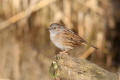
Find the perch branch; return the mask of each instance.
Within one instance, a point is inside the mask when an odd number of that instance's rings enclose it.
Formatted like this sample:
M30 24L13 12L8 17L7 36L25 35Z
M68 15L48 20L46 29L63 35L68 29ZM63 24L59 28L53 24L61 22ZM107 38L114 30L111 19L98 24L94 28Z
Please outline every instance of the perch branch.
M8 27L9 25L14 23L28 16L30 14L28 12L32 13L40 9L41 8L42 8L55 1L56 0L43 0L38 3L29 7L29 8L24 11L21 12L12 17L7 20L0 23L0 30L2 30Z
M54 60L50 67L50 75L51 73L54 77L58 77L61 78L65 80L118 80L118 76L120 76L116 73L113 73L106 70L102 68L101 68L98 66L94 64L89 62L90 61L86 61L85 59L74 58L69 56L70 55L64 54L58 54L56 57L55 62Z

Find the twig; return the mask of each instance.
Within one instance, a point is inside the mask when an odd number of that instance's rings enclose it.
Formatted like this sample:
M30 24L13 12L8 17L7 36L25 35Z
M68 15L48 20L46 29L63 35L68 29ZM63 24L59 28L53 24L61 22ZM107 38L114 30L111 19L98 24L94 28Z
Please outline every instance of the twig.
M28 14L29 16L28 11L32 13L40 9L41 8L42 8L55 1L57 0L43 0L38 3L38 4L30 6L30 8L26 9L26 10L21 12L14 16L5 21L0 23L0 30L2 30L8 27L10 26L8 25L10 25L28 16Z
M80 57L80 58L85 59L90 55L91 55L94 50L94 48L90 48L81 56Z

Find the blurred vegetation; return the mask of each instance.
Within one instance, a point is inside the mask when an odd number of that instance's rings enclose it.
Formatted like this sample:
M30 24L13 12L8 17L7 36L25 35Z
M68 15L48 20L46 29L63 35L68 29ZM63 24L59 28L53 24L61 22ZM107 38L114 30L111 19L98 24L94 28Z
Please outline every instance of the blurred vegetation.
M90 49L87 47L81 47L78 49L73 51L70 55L72 56L85 58L110 71L115 72L120 71L120 37L120 5L120 1L118 0L64 0L0 0L0 79L22 80L52 80L52 77L50 77L49 72L49 68L53 58L60 50L55 47L51 42L49 38L49 33L47 29L51 23L56 22L64 25L70 29L71 29L77 33L90 43L97 46L100 49L96 51Z

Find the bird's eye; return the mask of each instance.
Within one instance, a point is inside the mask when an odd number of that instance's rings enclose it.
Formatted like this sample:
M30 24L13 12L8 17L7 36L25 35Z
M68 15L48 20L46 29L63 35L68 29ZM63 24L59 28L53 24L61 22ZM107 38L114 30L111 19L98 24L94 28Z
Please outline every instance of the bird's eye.
M55 29L56 29L56 27L52 28Z

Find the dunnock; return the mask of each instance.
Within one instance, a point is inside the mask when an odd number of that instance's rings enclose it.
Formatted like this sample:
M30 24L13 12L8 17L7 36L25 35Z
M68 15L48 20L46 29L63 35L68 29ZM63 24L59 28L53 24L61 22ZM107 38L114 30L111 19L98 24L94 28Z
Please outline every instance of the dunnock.
M65 52L66 52L74 48L75 47L83 45L82 44L90 46L96 49L98 49L96 47L88 43L82 38L78 35L76 34L71 30L59 24L55 23L54 23L50 25L49 29L50 35L50 39L53 43L55 46L59 48Z

